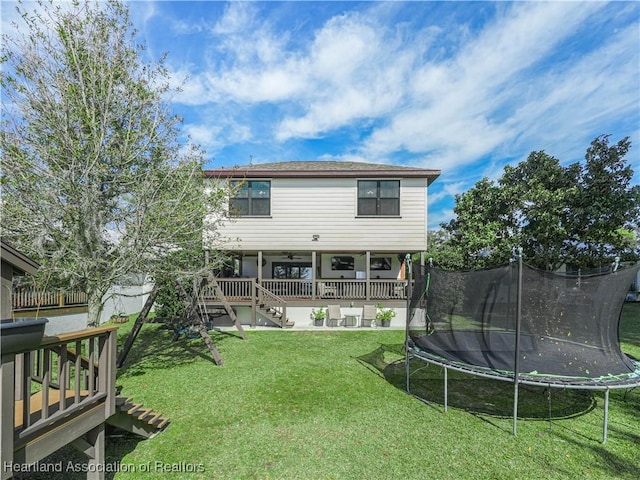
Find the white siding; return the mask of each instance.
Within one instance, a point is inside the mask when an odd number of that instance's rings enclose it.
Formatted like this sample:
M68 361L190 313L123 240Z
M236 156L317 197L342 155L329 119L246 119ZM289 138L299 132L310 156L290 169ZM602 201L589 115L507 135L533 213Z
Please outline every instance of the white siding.
M288 178L273 178L271 182L271 217L241 217L225 222L223 235L231 240L224 247L230 249L252 250L317 251L420 251L426 248L426 190L427 178L401 179L400 217L357 217L357 178L318 178L310 179ZM319 235L318 241L312 241L314 235Z

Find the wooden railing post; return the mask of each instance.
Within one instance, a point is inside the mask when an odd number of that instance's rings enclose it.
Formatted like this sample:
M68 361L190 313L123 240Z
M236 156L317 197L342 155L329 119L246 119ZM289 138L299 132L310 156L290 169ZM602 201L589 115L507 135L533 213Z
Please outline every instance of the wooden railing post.
M108 334L105 340L104 351L100 355L100 360L99 375L104 375L104 390L107 394L105 409L107 418L115 413L115 397L117 342L116 330L111 330Z
M15 402L14 398L15 394L15 373L14 369L15 355L10 354L1 356L0 373L0 418L2 421L0 428L0 443L2 447L0 450L0 478L4 480L12 477L12 469L8 468L4 468L4 465L13 465L14 435Z

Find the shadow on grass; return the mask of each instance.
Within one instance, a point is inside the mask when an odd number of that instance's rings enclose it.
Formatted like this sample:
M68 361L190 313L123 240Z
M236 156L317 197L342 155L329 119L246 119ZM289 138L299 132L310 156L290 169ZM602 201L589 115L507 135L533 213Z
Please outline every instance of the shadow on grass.
M467 411L471 413L506 418L513 416L513 405L514 385L509 382L478 377L449 369L448 374L447 402L448 406ZM586 414L595 408L596 400L591 392L583 390L561 390L520 384L518 396L518 418L522 419L537 420L564 419ZM406 391L406 371L402 344L382 345L375 350L356 359L380 375L397 388ZM444 405L444 369L414 358L410 364L411 393L431 405Z
M207 360L215 366L215 362L210 352L201 337L187 338L183 335L175 341L173 340L174 332L169 328L161 324L146 324L140 331L131 348L122 367L118 371L118 376L124 375L131 376L143 375L150 370L170 369L175 366L190 363L200 359ZM214 331L209 333L217 350L231 339L241 340L240 336L226 332Z
M636 461L623 458L609 450L605 445L592 442L583 443L578 439L581 437L576 437L574 431L569 428L564 431L555 431L555 435L568 444L572 444L584 449L591 451L593 460L598 463L600 468L607 471L611 474L611 478L626 479L635 479L640 478L640 464ZM627 436L630 432L621 432L611 427L611 424L608 431ZM638 442L638 435L631 435L637 439L631 441Z
M18 472L13 475L13 480L85 480L87 476L88 461L86 456L68 444L37 463L42 471L24 472ZM104 480L113 480L118 472L130 470L136 466L122 463L123 458L135 449L139 442L144 441L142 437L126 432L108 427L107 432L105 449Z

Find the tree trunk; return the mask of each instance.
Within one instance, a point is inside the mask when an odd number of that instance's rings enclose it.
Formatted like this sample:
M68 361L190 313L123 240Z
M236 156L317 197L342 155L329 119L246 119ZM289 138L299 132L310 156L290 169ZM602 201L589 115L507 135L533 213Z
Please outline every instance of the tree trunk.
M103 294L96 292L92 292L88 294L88 327L98 327L100 323L100 319L103 308Z

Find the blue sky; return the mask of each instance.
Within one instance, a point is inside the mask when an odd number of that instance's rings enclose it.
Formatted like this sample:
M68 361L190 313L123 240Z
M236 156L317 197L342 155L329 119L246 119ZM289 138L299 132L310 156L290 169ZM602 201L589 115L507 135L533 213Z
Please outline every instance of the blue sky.
M599 134L611 134L613 142L630 135L633 147L628 157L635 170L640 170L640 12L639 2L289 2L129 1L132 20L153 59L165 52L173 81L184 89L171 100L173 110L184 118L184 131L207 151L207 167L216 167L289 160L344 160L395 164L440 169L442 174L429 191L429 228L451 219L455 194L467 190L483 177L497 178L505 165L520 162L533 150L543 150L566 163L582 160L590 141Z

